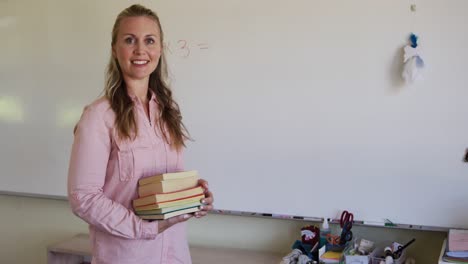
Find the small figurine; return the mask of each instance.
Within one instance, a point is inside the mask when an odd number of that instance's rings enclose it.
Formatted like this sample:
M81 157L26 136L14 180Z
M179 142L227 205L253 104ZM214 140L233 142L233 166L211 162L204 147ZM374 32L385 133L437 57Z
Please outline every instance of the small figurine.
M412 83L421 77L421 72L425 65L423 60L421 56L421 51L417 44L418 38L415 34L411 33L410 40L411 44L404 47L404 66L402 74L403 79L408 83Z

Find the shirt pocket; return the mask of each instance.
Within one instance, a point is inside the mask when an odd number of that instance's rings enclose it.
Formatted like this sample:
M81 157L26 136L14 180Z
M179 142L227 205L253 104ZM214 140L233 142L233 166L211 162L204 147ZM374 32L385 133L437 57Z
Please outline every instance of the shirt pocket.
M134 154L132 149L127 149L129 150L119 150L118 153L119 175L120 180L123 181L128 181L134 178L135 173Z
M117 139L115 140L117 147L117 155L118 165L119 177L120 181L128 181L134 178L135 174L135 160L133 148L130 141L126 140Z
M140 178L145 171L145 157L150 154L149 152L151 149L149 145L146 137L140 135L134 140L122 140L116 138L118 166L119 174L119 179L126 182L131 180L135 178L135 177Z

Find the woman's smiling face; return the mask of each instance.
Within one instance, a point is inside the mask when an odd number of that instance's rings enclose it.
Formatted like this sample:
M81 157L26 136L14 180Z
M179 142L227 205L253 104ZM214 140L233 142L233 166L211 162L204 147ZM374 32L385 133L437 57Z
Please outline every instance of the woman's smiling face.
M116 40L112 48L113 56L116 58L121 69L124 80L141 80L148 79L151 73L155 70L158 65L162 50L162 44L160 38L160 30L157 23L149 17L142 16L124 18L120 23Z

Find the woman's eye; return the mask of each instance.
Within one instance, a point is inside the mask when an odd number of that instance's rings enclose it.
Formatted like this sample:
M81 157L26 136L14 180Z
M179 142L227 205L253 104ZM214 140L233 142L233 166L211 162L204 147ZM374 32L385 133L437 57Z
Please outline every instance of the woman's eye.
M146 39L146 43L149 44L154 44L155 42L155 40L150 38L148 39Z
M124 40L126 44L133 44L134 43L134 39L132 38L125 38Z

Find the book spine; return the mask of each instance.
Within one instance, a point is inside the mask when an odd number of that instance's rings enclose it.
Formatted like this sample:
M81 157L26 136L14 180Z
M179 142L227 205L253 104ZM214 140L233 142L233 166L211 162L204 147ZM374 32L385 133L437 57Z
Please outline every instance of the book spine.
M154 196L152 197L155 197L151 202L149 202L142 204L134 204L135 207L137 207L149 205L161 203L171 202L176 201L182 200L190 198L193 198L201 195L204 193L199 193L194 195L188 196L186 196L178 198L166 200L159 200L158 202L158 199Z
M140 197L143 197L160 193L167 193L180 191L197 187L198 181L198 177L194 177L189 180L185 179L181 181L177 180L164 181L156 183L149 184L138 187L138 192Z

